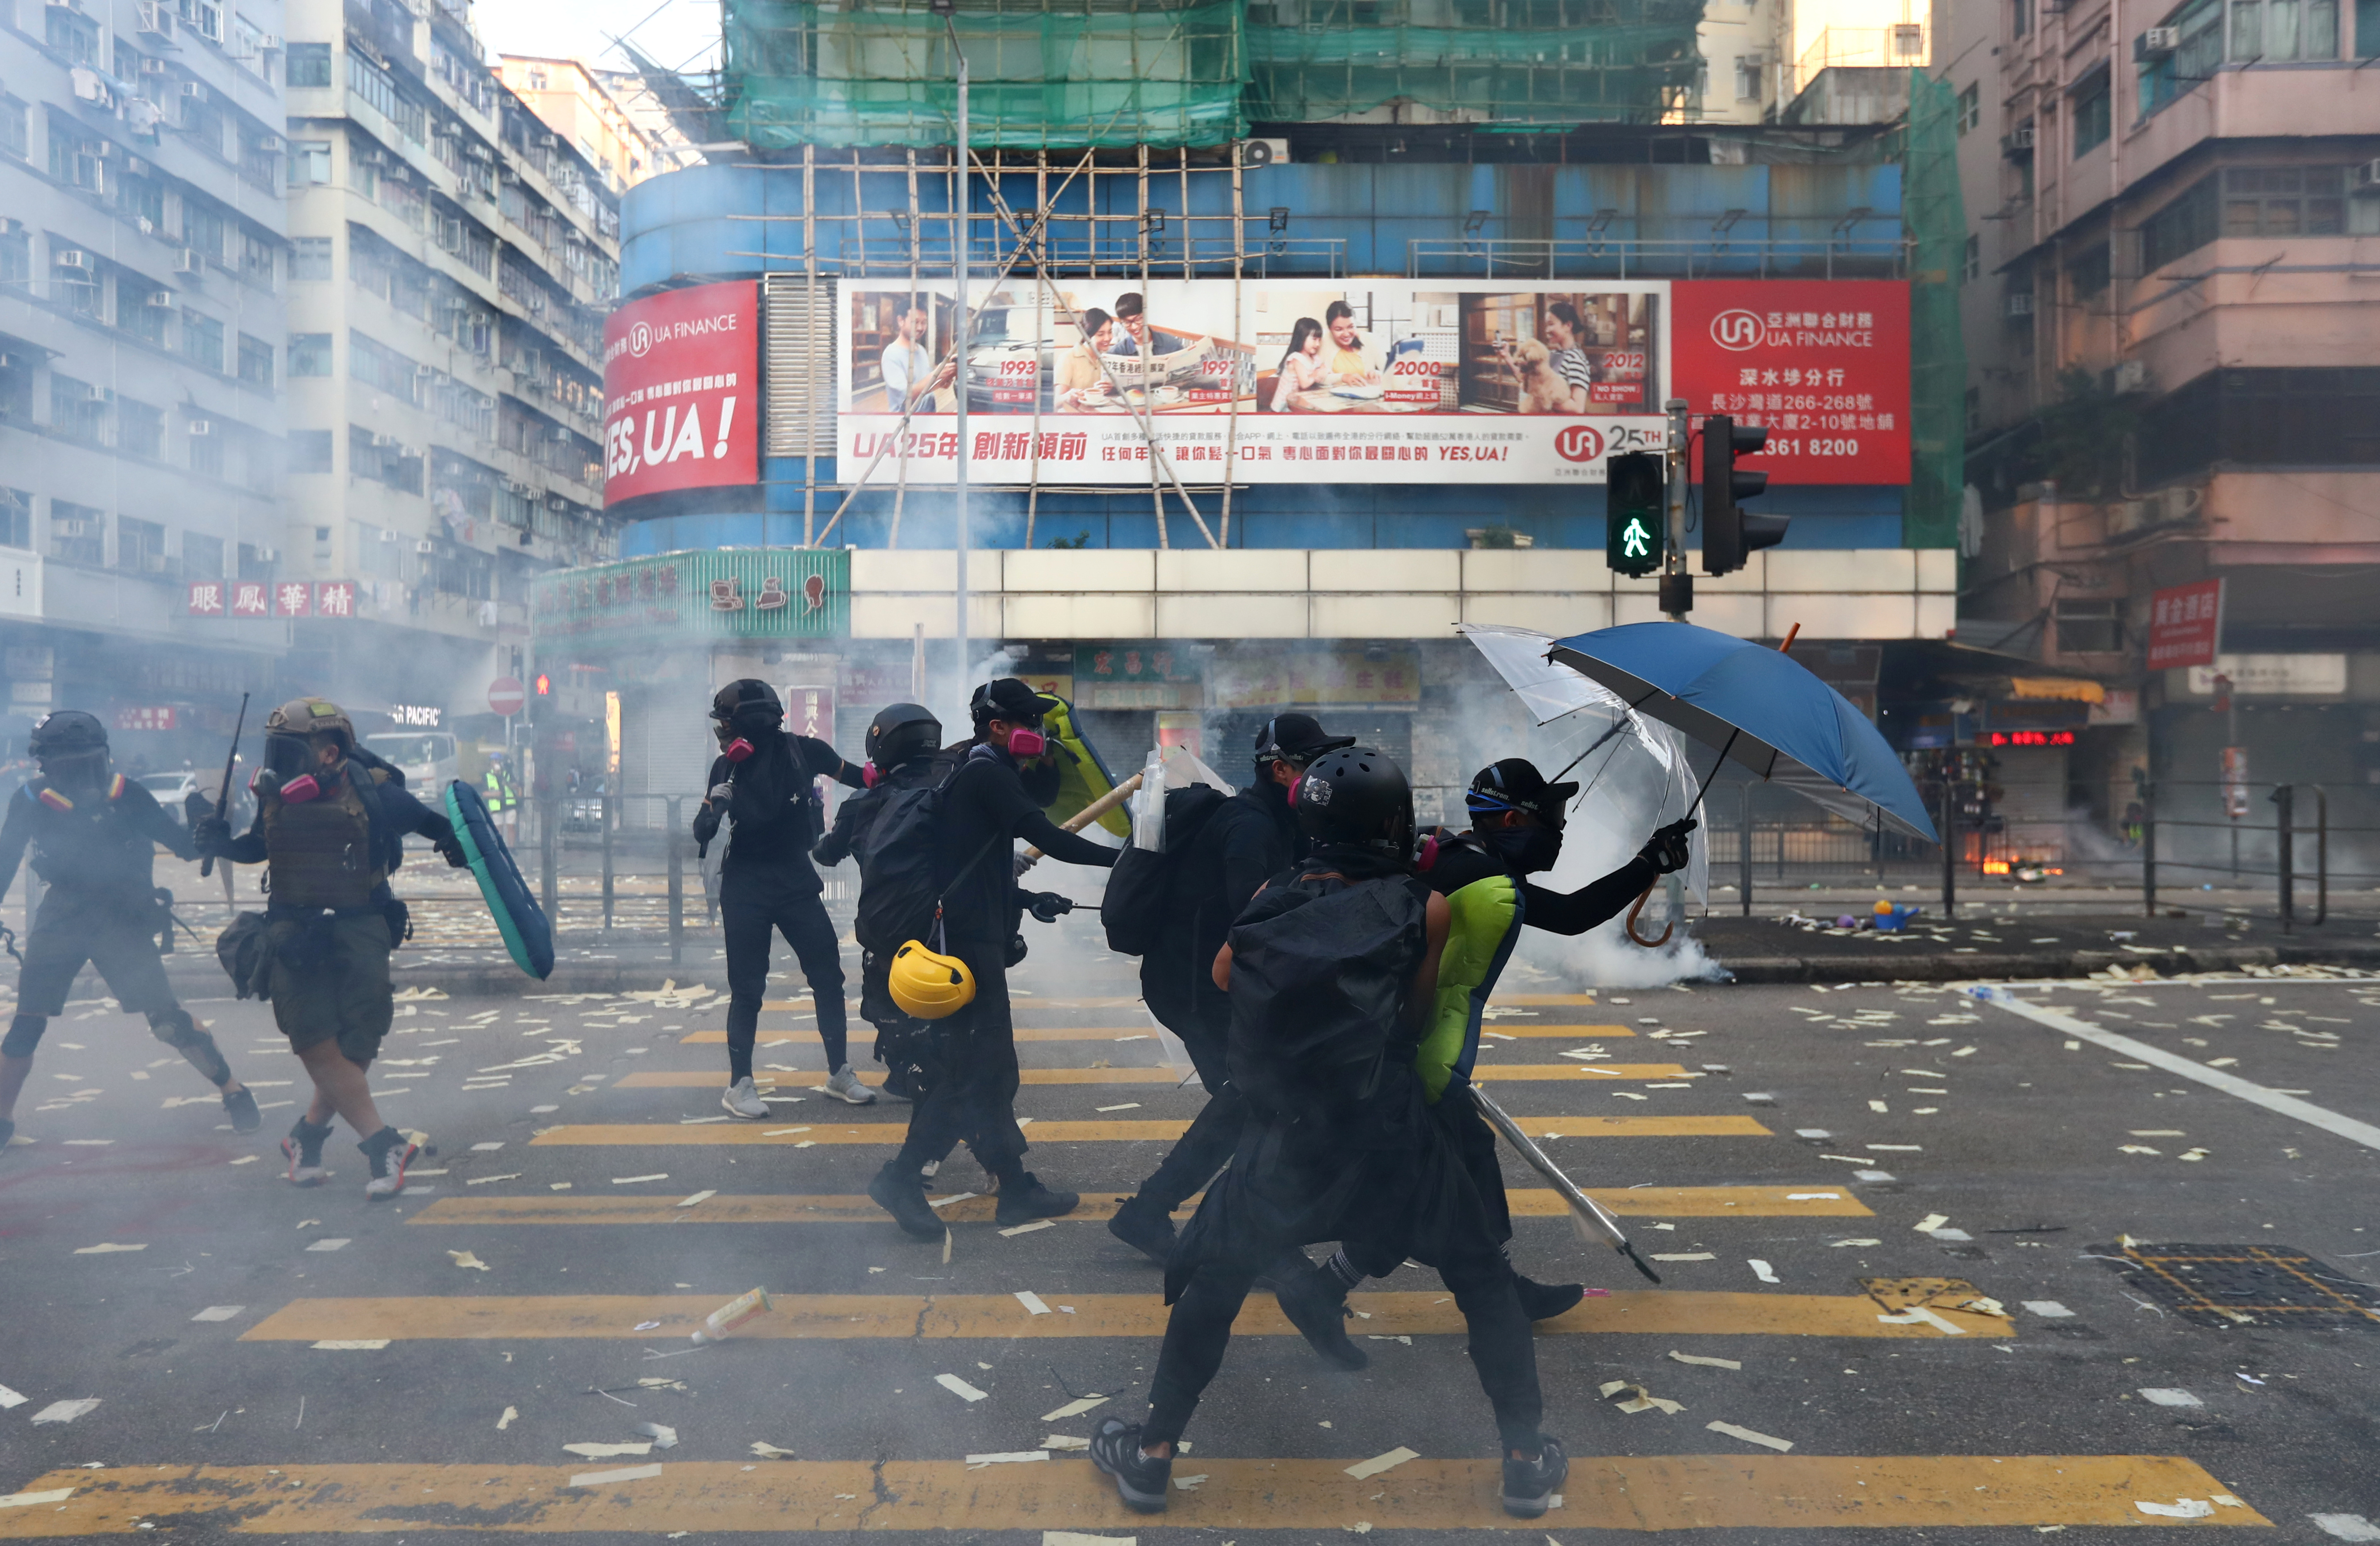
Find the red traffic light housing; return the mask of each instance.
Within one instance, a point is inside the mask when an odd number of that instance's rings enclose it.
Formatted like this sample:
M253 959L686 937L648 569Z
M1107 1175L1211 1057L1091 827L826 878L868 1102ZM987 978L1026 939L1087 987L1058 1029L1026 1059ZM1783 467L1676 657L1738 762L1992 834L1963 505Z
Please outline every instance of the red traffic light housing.
M1736 468L1738 457L1760 453L1767 439L1767 428L1738 426L1729 415L1710 415L1703 420L1701 481L1704 571L1709 575L1723 575L1744 567L1751 552L1779 544L1786 533L1791 517L1747 512L1737 502L1764 493L1767 481L1767 472Z
M539 697L550 696L552 692L552 679L549 674L540 673L535 676L533 682L534 694Z

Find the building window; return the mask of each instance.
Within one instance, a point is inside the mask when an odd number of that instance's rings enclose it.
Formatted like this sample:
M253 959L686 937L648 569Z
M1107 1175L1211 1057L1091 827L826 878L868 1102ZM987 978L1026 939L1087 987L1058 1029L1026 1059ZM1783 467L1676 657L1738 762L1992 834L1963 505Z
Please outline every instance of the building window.
M334 444L332 432L324 430L298 430L289 433L290 470L294 473L328 473L333 471Z
M240 270L243 277L267 289L273 288L274 277L274 262L273 247L270 239L243 229L240 234Z
M2139 116L2146 118L2210 77L2223 60L2223 0L2193 0L2168 15L2160 25L2176 29L2180 38L2174 53L2154 59L2144 55L2145 38L2135 39L2135 57L2141 66L2137 72Z
M2010 0L2011 37L2021 38L2028 34L2032 27L2033 0Z
M1981 276L1980 236L1970 236L1965 239L1962 275L1963 281L1973 281Z
M240 381L269 389L274 384L273 354L272 347L264 341L242 333L237 338L237 373Z
M2125 647L2121 601L2116 600L2059 598L2055 606L2058 651L2070 653L2120 653Z
M32 421L34 372L29 360L20 354L0 355L0 419L25 425Z
M290 89L330 87L332 81L331 45L325 43L292 43L287 45L285 68L286 83Z
M225 368L225 348L224 327L221 322L193 311L184 310L182 323L182 352L194 362L209 370L221 373Z
M424 461L420 455L390 435L376 433L363 426L350 424L349 469L351 478L377 481L399 492L418 495L424 492Z
M29 492L13 488L0 487L0 546L30 552L32 545L31 533L32 496Z
M221 539L194 532L185 532L182 540L184 574L189 578L220 578L224 574L225 545Z
M2337 0L2230 0L2229 61L2241 64L2330 59L2338 55Z
M2362 58L2380 57L2380 0L2356 0L2356 56Z
M1972 84L1958 94L1956 124L1958 136L1963 137L1980 125L1980 84Z
M2111 250L2108 243L2103 242L2083 250L2070 262L2068 272L2072 293L2078 299L2097 297L2108 289L2111 274Z
M51 503L50 535L50 556L64 562L100 566L104 563L104 511L54 498Z
M408 405L419 405L420 371L411 359L382 345L359 332L351 330L349 346L350 377Z
M329 140L292 140L289 144L289 164L288 183L293 189L303 186L329 184L332 180L332 146Z
M116 313L119 326L151 346L164 347L166 320L171 316L172 299L170 293L137 276L119 273L116 281Z
M352 51L346 56L348 85L351 92L395 126L411 141L419 145L424 141L427 127L426 111L422 104L401 93L389 75Z
M2223 237L2338 236L2346 232L2345 171L2338 167L2228 168L2223 174Z
M127 398L119 398L116 405L116 417L118 446L123 453L152 460L163 459L164 420L162 411L146 404Z
M291 242L290 276L293 281L329 281L333 276L333 239L328 237L296 237Z
M87 18L70 7L53 5L45 6L45 39L50 48L67 57L71 63L90 66L98 64L98 34L96 27Z
M165 529L163 525L128 516L119 516L117 522L117 568L129 572L162 575L166 569Z
M300 334L291 335L289 346L289 375L294 378L329 377L333 372L333 335L326 334Z
M31 245L30 233L18 228L0 235L0 286L21 286L30 284L31 270Z
M2216 177L2211 176L2202 179L2144 221L2141 228L2143 271L2149 274L2214 240L2217 233Z
M53 432L61 437L89 444L104 444L105 403L90 384L53 370L51 373L51 421Z
M188 437L189 466L193 473L216 478L224 477L225 460L225 436L215 432L217 426L210 420L193 420ZM200 432L200 424L205 425L205 432Z
M195 201L187 193L183 199L181 223L183 245L202 254L212 262L221 262L225 250L225 221L219 213Z
M11 95L0 94L0 152L19 160L30 160L29 117L26 103Z
M2073 138L2073 154L2077 159L2107 140L2111 133L2112 102L2109 73L2104 67L2092 76L2074 94L2072 108Z
M1762 84L1765 72L1763 61L1756 56L1741 56L1735 62L1735 88L1738 100L1749 102L1759 100L1762 94Z

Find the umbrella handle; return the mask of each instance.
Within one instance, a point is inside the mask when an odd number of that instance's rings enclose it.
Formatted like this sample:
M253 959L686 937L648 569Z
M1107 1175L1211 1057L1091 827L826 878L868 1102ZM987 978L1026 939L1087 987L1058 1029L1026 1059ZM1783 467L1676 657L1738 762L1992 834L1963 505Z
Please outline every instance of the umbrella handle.
M1669 941L1674 929L1674 918L1667 922L1661 934L1658 938L1647 940L1636 932L1636 920L1655 887L1649 883L1630 910L1624 923L1625 931L1632 942L1644 948L1658 948Z

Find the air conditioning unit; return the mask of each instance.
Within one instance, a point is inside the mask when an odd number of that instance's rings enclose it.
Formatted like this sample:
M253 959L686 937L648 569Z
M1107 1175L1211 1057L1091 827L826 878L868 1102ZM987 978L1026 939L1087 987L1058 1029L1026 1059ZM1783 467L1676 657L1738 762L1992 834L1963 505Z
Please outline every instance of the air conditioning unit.
M203 254L195 249L184 249L177 255L176 272L184 274L203 274L206 271L206 261Z
M189 420L187 432L192 438L203 438L211 435L212 432L212 420L201 418Z
M140 556L140 566L143 572L154 574L166 573L168 563L167 555L161 553L145 554Z
M2148 386L2145 362L2138 359L2119 361L2110 373L2110 387L2116 395L2129 395L2145 392Z
M269 564L277 563L281 555L277 548L268 544L258 544L251 549L253 558L259 563Z
M204 103L207 99L207 90L203 84L196 81L184 81L179 84L177 95L184 101L194 103Z
M95 265L90 254L79 249L55 249L52 254L55 268L90 273L94 271Z
M2380 196L2380 158L2353 166L2350 170L2350 191L2354 196L2364 197Z
M2011 319L2030 318L2034 312L2034 294L2029 290L2009 293L2005 298L2005 317Z
M161 310L171 310L175 304L175 298L170 292L163 290L152 292L144 298L143 304L150 308Z
M171 38L174 34L174 13L160 0L141 0L138 6L138 29L141 33Z
M126 164L126 175L135 177L147 177L153 169L147 161L139 157L128 157Z
M376 433L371 436L370 444L377 449L384 449L397 447L400 444L397 436L382 433Z
M2034 148L2035 131L2034 123L2028 122L2016 126L2002 140L2002 150L2004 156L2013 160L2030 156Z
M268 51L280 51L285 46L281 35L270 34L262 34L259 39L259 45L261 49Z
M555 426L551 432L551 439L556 443L567 443L571 438L571 432L566 427Z
M427 537L417 540L415 550L417 554L425 555L433 554L436 550L434 542Z
M144 55L139 61L138 73L146 76L163 76L169 73L169 67L164 59Z
M417 364L414 372L417 379L428 379L432 377L437 373L434 367L427 364Z
M2135 41L2134 56L2135 62L2154 62L2170 58L2178 50L2180 43L2180 29L2176 27L2152 27L2144 30Z

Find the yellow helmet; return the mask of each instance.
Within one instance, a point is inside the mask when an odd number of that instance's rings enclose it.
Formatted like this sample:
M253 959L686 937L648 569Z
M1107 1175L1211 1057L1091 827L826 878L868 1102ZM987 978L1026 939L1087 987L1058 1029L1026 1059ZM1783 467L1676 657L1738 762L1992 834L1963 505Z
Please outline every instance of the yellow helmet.
M898 948L889 967L889 991L897 1006L914 1017L930 1020L943 1018L972 1003L977 990L969 968L957 957L935 953L919 941L912 940Z

